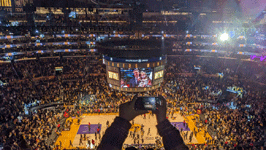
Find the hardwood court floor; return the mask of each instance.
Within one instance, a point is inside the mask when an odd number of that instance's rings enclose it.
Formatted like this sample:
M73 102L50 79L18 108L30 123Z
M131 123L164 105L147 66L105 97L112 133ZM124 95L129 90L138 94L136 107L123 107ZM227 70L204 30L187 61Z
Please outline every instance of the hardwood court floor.
M57 140L55 144L55 145L59 145L59 141L61 141L62 145L61 149L71 149L79 147L80 148L87 148L87 140L82 141L82 144L78 143L80 142L80 134L77 134L80 126L81 125L88 125L89 121L91 125L97 125L99 122L101 125L101 132L100 130L101 137L103 136L104 132L107 128L106 122L109 121L109 124L111 124L116 116L119 114L115 113L111 113L113 114L84 114L80 117L82 118L80 125L79 126L77 123L77 119L73 119L73 123L72 123L70 131L62 131L61 134ZM139 126L144 125L144 137L143 135L144 142L143 144L154 144L157 137L161 138L160 137L157 133L156 125L157 125L155 114L154 116L147 114L145 120L143 116L139 116L134 119L134 123L135 125L129 130L131 131L135 130L132 128L135 126ZM183 125L184 117L179 114L180 113L175 113L173 118L169 118L169 122L174 122L172 124L177 126L177 128L183 128ZM192 144L192 143L196 144L205 143L205 140L203 136L204 132L202 130L197 136L193 135L192 141L191 143L189 142L189 138L183 140L186 144ZM188 129L184 128L185 132L188 132L188 137L195 127L195 123L193 121L193 116L188 116L190 117L186 117L186 122L188 122ZM96 134L86 134L86 138L88 138L91 142L92 138L95 141L96 145L99 145L100 141L99 139L95 140L95 135ZM124 144L134 144L134 141L132 137L131 138L129 133L128 136L125 141ZM137 129L137 134L141 135L141 131ZM70 139L73 145L74 146L70 146ZM150 127L150 133L148 136L148 130ZM142 144L142 141L140 139L139 143ZM206 135L210 137L209 133Z

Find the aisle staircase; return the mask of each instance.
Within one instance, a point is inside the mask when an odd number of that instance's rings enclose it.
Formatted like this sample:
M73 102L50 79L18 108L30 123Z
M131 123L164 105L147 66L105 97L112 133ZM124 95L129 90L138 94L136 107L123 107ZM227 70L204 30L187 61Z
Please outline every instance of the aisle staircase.
M21 73L22 72L17 71L17 68L15 66L13 61L11 61L12 69L15 73L18 78L18 79L22 79L23 77Z
M61 134L56 141L54 145L57 146L55 145L60 145L60 140L61 142L62 147L60 149L66 148L67 149L73 149L77 148L70 145L70 140L72 143L73 144L74 139L77 134L79 128L79 124L75 123L77 122L77 119L73 119L73 122L70 127L71 130L69 131L62 131Z

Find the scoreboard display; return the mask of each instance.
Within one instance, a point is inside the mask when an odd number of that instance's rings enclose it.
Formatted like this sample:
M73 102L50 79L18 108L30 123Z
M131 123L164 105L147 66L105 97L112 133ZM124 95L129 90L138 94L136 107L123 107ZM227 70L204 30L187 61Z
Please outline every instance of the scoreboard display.
M104 56L103 61L106 66L107 74L107 80L108 82L110 87L116 89L120 91L135 92L140 92L152 90L158 88L163 81L165 65L166 63L166 57L160 58L158 58L158 61L148 62L150 61L142 62L142 60L134 61L136 60L131 60L131 62L135 62L137 63L133 63L121 62L121 58L119 62L114 62L115 58L111 58L105 57Z

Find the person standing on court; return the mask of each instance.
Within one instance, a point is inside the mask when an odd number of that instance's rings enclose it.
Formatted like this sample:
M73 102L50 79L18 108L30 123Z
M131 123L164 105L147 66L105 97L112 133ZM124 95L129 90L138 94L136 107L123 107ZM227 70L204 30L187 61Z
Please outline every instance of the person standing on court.
M82 137L81 135L79 145L83 144L82 143Z
M95 142L92 138L92 144L95 145Z
M73 145L70 139L70 145L68 145L73 147Z
M100 133L100 129L98 127L97 129L97 133L99 134Z

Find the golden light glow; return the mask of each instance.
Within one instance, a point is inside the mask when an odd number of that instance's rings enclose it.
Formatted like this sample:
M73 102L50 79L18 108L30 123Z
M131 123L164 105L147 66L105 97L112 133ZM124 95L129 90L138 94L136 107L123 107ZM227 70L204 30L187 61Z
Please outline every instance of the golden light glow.
M164 71L162 70L163 71L159 71L155 73L155 75L154 79L162 78L163 76Z
M110 79L119 80L118 75L119 74L114 72L108 71L108 76Z
M0 6L5 7L11 7L11 0L1 0Z

